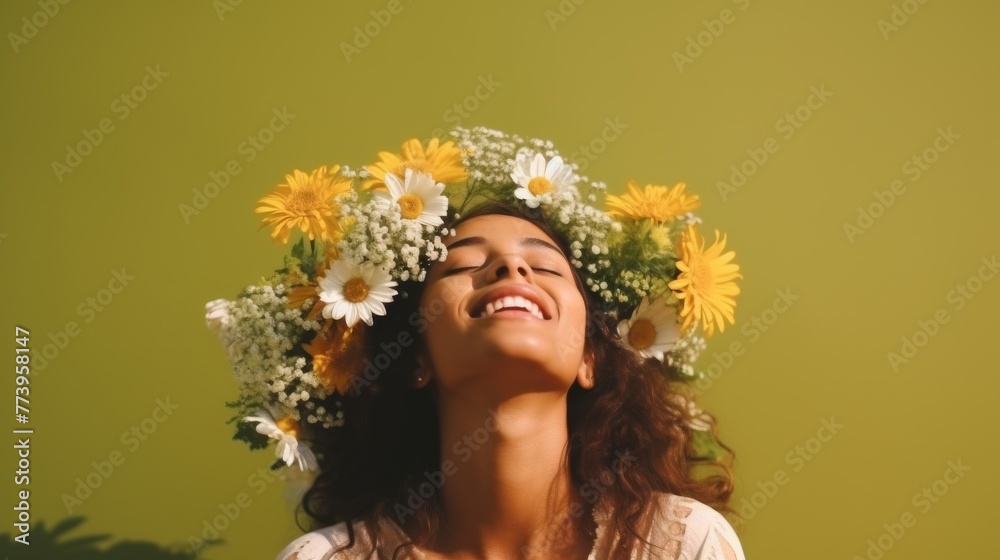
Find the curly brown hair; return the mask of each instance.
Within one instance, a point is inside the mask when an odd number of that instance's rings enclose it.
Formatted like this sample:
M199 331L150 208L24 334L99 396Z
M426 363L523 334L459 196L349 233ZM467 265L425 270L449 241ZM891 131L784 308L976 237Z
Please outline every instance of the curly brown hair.
M584 287L577 274L576 281L587 302L586 350L593 356L594 386L589 391L575 385L568 391L568 468L584 513L578 517L582 534L592 539L596 537L595 511L607 512L604 529L619 538L609 560L626 560L646 541L639 530L650 511L650 497L659 491L696 499L726 514L735 514L728 505L733 489L732 450L720 443L726 454L723 458L699 452L693 444L690 413L676 394L692 397L679 383L672 383L658 360L644 359L624 344L616 333L616 319ZM411 381L427 320L419 312L423 284L409 281L398 287L407 295L394 301L386 315L366 331L367 360L350 396L342 400L348 422L344 427L326 431L311 443L318 452L320 472L300 504L315 528L345 522L351 539L346 548L356 545L353 523L362 522L373 544L379 542L379 519L397 519L414 545L425 545L433 540L441 513L437 493L420 500L420 507L411 508L414 489L427 482L426 473L441 469L439 422L432 386L414 390ZM547 225L538 211L502 202L488 202L461 216L456 224L480 215L499 214L525 219L546 232L567 255L567 241ZM629 455L628 468L621 468L622 453ZM712 421L712 434L717 437L717 428Z

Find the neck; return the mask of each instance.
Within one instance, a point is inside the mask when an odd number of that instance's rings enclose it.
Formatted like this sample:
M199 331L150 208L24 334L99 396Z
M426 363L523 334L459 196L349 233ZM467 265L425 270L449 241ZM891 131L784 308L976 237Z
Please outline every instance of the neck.
M446 478L440 490L443 515L441 528L435 548L452 557L499 558L530 558L586 556L589 546L581 535L579 518L568 515L575 494L568 469L568 444L566 394L530 393L515 396L499 402L480 402L444 395L440 398L442 471Z

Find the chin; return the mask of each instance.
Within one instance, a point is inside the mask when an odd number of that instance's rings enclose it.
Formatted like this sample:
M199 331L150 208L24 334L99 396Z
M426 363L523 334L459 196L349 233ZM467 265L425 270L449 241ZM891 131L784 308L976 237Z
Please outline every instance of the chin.
M523 346L513 351L502 348L494 348L492 352L484 353L480 359L472 361L477 365L466 370L470 374L463 376L467 382L493 384L498 382L501 387L519 392L560 390L567 391L576 379L576 370L570 371L565 369L566 362L557 363L550 348L538 348L534 352L526 351Z

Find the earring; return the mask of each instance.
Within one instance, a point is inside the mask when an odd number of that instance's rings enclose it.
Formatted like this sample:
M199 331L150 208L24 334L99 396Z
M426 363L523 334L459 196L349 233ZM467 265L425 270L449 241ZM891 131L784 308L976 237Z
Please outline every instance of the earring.
M429 375L427 371L421 366L416 369L414 373L414 382L413 384L415 388L421 388L425 385L425 381L429 380Z

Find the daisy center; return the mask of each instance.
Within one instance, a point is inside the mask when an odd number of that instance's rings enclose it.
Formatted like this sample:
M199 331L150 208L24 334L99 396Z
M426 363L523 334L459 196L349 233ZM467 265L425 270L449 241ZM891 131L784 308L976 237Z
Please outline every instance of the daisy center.
M312 189L301 189L299 190L294 190L288 197L285 204L286 209L290 214L302 216L310 214L323 204L316 190Z
M276 422L277 427L286 434L296 438L297 440L298 434L298 429L297 424L290 416L285 416Z
M367 298L369 290L367 285L363 278L355 277L344 283L343 290L344 298L348 301L354 303L362 302Z
M423 200L419 196L409 193L401 195L397 202L401 209L401 214L403 218L412 220L420 217L424 208Z
M533 195L538 196L553 191L553 184L545 177L539 176L531 179L528 184L527 188Z
M656 333L656 329L652 322L647 319L640 318L633 323L628 333L628 340L631 346L639 350L645 349L651 346L655 339Z

